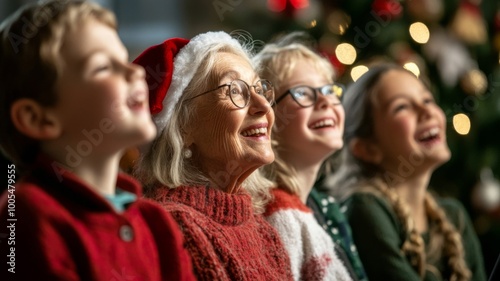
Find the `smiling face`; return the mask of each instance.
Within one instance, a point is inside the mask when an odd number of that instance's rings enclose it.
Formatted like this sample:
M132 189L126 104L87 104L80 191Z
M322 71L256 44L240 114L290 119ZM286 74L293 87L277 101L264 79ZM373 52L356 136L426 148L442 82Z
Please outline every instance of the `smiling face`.
M450 159L450 152L446 142L446 120L443 111L435 102L432 94L415 76L408 72L400 70L391 70L382 76L375 91L377 93L373 101L374 135L375 143L382 155L380 164L385 170L396 171L403 161L411 162L416 170L427 171L433 169Z
M315 105L305 108L296 103L288 93L274 108L277 118L274 133L279 142L280 157L297 168L300 165L311 165L319 164L330 155L342 147L343 143L342 137L344 128L344 110L342 105L333 105L332 100L327 98L321 94L317 94L317 101ZM276 91L279 96L276 96L276 100L283 95L288 89L299 86L304 85L316 88L332 83L332 78L321 72L316 68L310 60L302 58L297 61L289 78L284 81Z
M88 135L94 135L93 151L122 150L130 146L141 144L154 138L156 131L148 110L147 87L144 70L139 66L128 63L128 54L115 30L91 18L78 27L78 32L72 31L66 36L61 53L61 74L56 85L56 91L58 95L58 102L53 110L62 125L61 141L74 146L83 141L89 139ZM102 138L97 137L102 133Z
M268 101L262 96L256 94L252 87L249 105L241 109L236 107L232 102L229 96L229 87L221 87L221 88L193 99L189 106L193 106L193 121L188 128L185 128L186 134L184 138L186 146L193 150L193 160L208 177L218 186L223 188L231 182L236 181L240 183L252 172L263 165L271 163L274 159L274 154L271 147L270 138L271 129L274 122L274 114ZM216 57L213 73L217 78L217 85L211 85L199 93L215 88L220 85L229 83L236 79L241 79L249 85L255 85L259 78L247 60L235 54L224 52L219 52Z

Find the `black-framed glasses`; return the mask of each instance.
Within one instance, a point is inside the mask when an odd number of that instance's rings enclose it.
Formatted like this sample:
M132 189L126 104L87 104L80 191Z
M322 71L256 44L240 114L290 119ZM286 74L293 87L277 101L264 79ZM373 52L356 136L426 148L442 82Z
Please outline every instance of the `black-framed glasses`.
M279 98L275 102L275 104L279 103L282 100L289 94L290 94L297 104L302 107L308 107L312 106L316 103L317 99L317 93L320 93L324 96L331 100L334 105L340 105L343 95L345 91L345 87L341 84L337 83L332 84L328 84L321 87L315 88L309 86L303 85L292 88L288 90Z
M264 97L268 101L271 106L274 102L274 90L271 82L264 79L257 81L255 85L248 85L244 80L236 79L229 83L223 84L214 89L206 91L189 99L193 99L213 91L220 89L220 88L229 86L229 95L230 99L235 106L241 109L246 107L249 103L251 94L250 89L251 87L254 88L255 93Z

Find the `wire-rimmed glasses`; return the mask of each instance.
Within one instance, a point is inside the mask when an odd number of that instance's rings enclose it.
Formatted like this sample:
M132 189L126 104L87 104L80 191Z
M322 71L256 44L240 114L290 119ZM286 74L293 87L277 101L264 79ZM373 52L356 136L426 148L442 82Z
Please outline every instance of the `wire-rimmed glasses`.
M317 99L317 93L320 93L324 96L331 100L334 105L338 105L341 104L342 97L345 91L345 87L341 84L337 83L331 83L333 84L328 84L321 87L315 88L309 86L303 85L297 86L290 89L285 92L281 97L276 100L275 104L279 103L282 100L289 94L290 94L297 104L302 107L308 107L312 106L316 103Z
M271 82L267 80L263 79L257 81L255 85L248 85L245 81L238 79L232 80L232 82L220 85L217 88L206 91L189 99L193 99L213 91L220 89L220 88L229 86L229 95L230 99L235 106L241 109L246 107L249 103L251 94L250 89L251 87L254 88L255 93L264 97L268 101L271 106L274 102L274 90Z

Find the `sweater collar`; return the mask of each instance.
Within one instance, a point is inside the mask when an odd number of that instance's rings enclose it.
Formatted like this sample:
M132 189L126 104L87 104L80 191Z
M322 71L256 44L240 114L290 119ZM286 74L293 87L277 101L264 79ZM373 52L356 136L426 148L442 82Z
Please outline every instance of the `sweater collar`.
M253 209L250 195L244 191L235 194L231 194L212 188L204 186L181 186L176 188L171 189L167 187L161 187L156 189L154 193L153 198L161 203L174 202L186 205L209 217L213 220L225 225L239 225L249 220L253 215Z
M61 164L44 154L40 154L34 164L31 168L27 176L31 177L33 176L35 181L40 181L40 184L44 186L44 188L50 189L57 193L64 194L89 206L93 206L100 209L108 209L112 208L108 201L100 194L99 194L80 178L69 170L65 169ZM121 173L118 175L116 184L118 188L136 195L138 198L142 196L141 191L141 187L139 183L131 177Z

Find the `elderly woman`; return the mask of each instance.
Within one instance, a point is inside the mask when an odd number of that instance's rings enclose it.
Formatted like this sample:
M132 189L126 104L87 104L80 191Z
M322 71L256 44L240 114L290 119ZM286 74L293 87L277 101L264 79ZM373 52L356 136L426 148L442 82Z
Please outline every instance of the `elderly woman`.
M271 105L274 100L274 92L270 82L259 78L252 66L246 50L234 39L224 32L210 32L196 36L190 40L174 38L146 50L134 61L145 67L150 91L150 106L159 134L138 162L137 175L149 189L147 196L161 203L179 224L184 234L186 247L191 254L194 270L198 280L292 280L289 258L277 233L260 215L269 195L265 187L269 184L258 172L258 168L273 161L274 157L270 141L270 132L275 119Z

